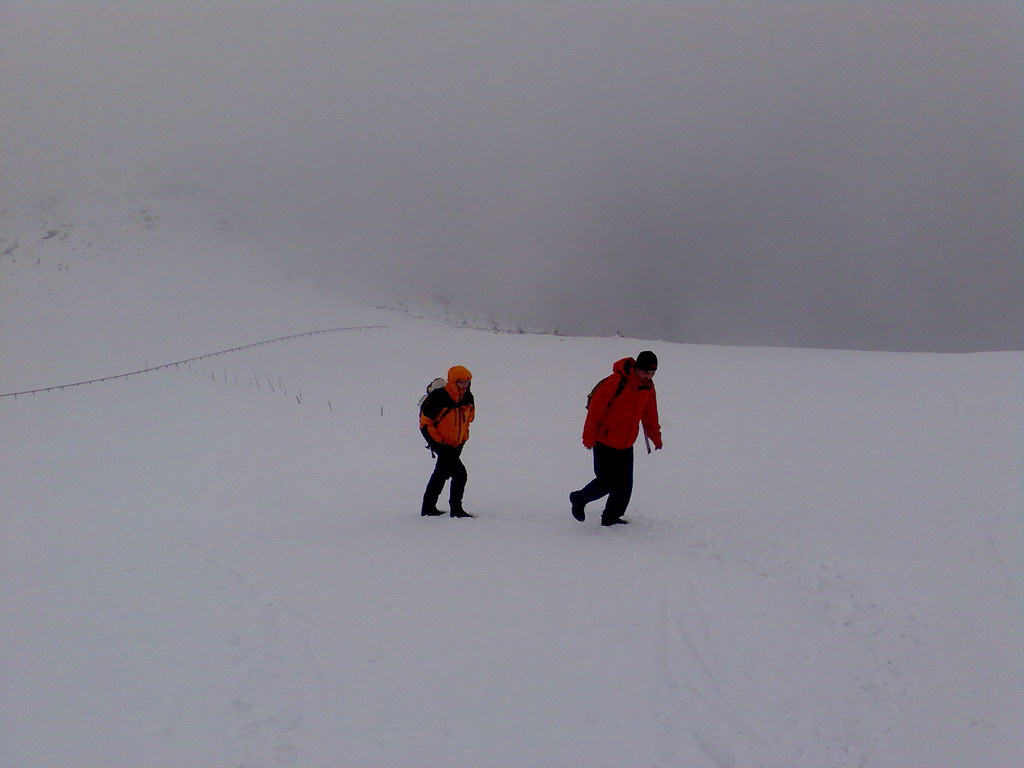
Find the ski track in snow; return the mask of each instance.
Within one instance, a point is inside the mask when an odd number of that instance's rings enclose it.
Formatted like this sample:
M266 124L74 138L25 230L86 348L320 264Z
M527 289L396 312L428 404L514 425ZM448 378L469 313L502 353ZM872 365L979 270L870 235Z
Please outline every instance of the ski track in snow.
M900 722L908 697L904 681L930 662L925 647L926 628L900 607L895 595L850 574L849 567L830 560L820 560L768 535L755 535L726 527L691 525L683 533L685 557L677 568L658 577L661 584L656 604L657 655L667 689L675 695L681 713L678 723L703 723L707 726L690 725L693 738L716 768L730 766L814 768L824 765L862 766L877 765L871 745ZM744 570L750 576L801 598L803 618L826 636L824 647L846 649L845 657L830 660L802 685L780 693L772 682L772 653L753 658L722 654L721 638L716 635L690 573L696 561L717 563L724 568ZM772 693L758 710L749 706L749 698L732 692L749 686ZM844 680L850 672L856 677L855 689L833 690L832 683ZM756 637L737 645L733 636L731 644L748 652L759 647ZM844 669L829 675L828 663L843 663ZM655 533L664 536L665 526L653 525ZM734 701L748 702L743 713ZM788 727L779 733L780 720ZM815 650L808 644L803 653Z
M198 536L190 533L185 541L189 559L206 574L215 589L222 594L235 618L231 623L239 628L224 637L223 642L229 652L231 667L228 677L234 680L225 709L232 711L235 720L236 740L241 753L237 768L274 768L296 764L300 757L297 745L301 740L303 725L303 669L316 669L316 661L307 645L297 636L296 621L308 621L269 589L261 587L234 568L224 563L202 544Z
M912 676L911 665L927 664L923 627L895 605L893 596L848 575L847 569L834 562L819 560L769 535L710 525L667 526L638 521L631 527L648 545L679 547L683 556L671 570L646 574L658 586L646 608L653 652L652 661L668 695L669 708L656 712L666 767L686 752L686 744L697 744L714 768L739 765L758 768L877 765L871 744L899 723L907 692L901 681ZM283 599L229 565L203 544L201 535L191 531L185 539L188 557L227 601L238 629L223 639L233 664L229 707L234 714L240 759L237 768L266 768L299 764L304 717L302 689L316 673L317 661L299 627L306 625L315 633L318 626ZM772 657L744 658L721 650L726 638L718 635L692 576L704 563L744 572L747 577L778 587L786 595L800 594L805 619L830 637L844 637L827 647L846 647L849 654L838 660L854 671L857 688L835 692L826 673L812 678L808 684L775 693L756 710L738 689L772 691ZM756 638L731 638L730 647L750 651L759 647ZM377 739L394 724L377 721ZM836 680L848 678L847 668L837 671ZM778 730L779 721L788 724L783 733Z

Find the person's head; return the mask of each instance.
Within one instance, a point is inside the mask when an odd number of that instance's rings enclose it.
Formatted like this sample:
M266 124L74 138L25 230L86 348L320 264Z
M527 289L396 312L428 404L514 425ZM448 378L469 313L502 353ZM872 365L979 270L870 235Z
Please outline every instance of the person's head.
M642 383L650 382L657 370L658 364L658 359L653 351L645 350L636 357L635 364L635 369L638 380Z
M448 385L457 388L460 392L464 392L468 390L472 379L472 374L467 368L458 365L450 368L447 379Z

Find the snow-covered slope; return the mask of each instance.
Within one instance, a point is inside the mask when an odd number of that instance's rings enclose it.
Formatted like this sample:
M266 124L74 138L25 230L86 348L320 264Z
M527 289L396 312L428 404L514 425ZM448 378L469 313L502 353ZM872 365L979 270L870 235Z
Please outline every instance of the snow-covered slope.
M813 768L1005 768L1023 763L1022 720L1020 354L919 355L701 347L624 339L564 338L478 331L378 308L279 277L265 262L234 214L169 193L85 209L52 200L0 214L0 394L107 376L303 331L375 324L388 328L307 337L91 386L0 400L2 493L0 763L5 766L310 766ZM649 456L640 448L630 526L611 530L570 518L566 494L589 479L590 456L579 444L585 395L616 359L650 347L662 358L657 381L666 449ZM478 520L422 519L417 506L432 463L415 429L416 400L429 380L457 362L472 369L479 414L465 458L471 474L466 503Z

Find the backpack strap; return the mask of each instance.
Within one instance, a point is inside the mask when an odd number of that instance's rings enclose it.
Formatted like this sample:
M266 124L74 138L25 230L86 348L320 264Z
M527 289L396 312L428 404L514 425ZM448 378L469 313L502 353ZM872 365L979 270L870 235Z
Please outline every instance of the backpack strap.
M627 374L619 376L619 381L615 392L609 402L609 404L623 392L628 382L628 367L627 369ZM627 367L630 364L626 363Z
M619 381L615 391L607 403L610 406L613 401L623 392L628 381L628 376L616 373L612 373L597 383L588 395L586 407L589 409L590 403L594 394L607 380L615 376L619 376Z
M433 425L436 429L440 423L444 418L447 414L454 409L450 407L446 407L441 409L437 417L432 420Z

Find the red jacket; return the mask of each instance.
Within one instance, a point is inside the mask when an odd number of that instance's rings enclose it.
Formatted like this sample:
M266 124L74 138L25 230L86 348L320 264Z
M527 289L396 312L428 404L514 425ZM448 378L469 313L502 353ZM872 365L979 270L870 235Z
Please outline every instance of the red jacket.
M638 438L640 422L644 425L647 435L658 449L662 449L662 443L654 382L641 386L635 375L633 358L623 358L613 365L614 374L603 380L594 392L589 405L582 438L583 445L591 449L597 442L615 449L629 449ZM624 376L625 384L616 395Z

